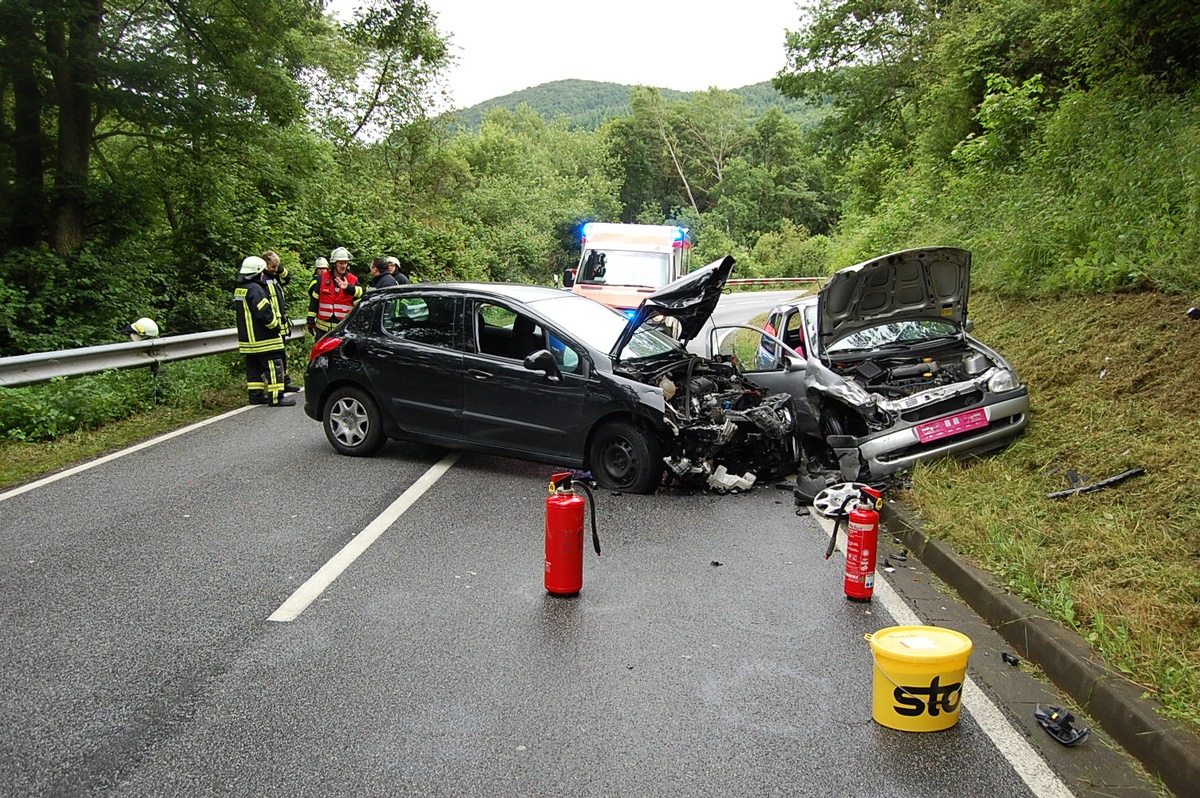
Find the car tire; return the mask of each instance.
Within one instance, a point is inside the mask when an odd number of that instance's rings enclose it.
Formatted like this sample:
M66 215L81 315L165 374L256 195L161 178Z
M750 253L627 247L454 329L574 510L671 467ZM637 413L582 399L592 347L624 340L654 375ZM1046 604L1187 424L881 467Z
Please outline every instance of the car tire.
M592 476L601 487L610 490L642 494L652 492L661 482L664 466L659 442L644 428L628 422L612 421L600 427L595 433L589 448L589 463Z
M347 386L335 390L326 402L323 417L323 426L328 440L336 451L346 456L370 456L377 452L386 441L382 431L381 415L375 403L367 393L359 388Z

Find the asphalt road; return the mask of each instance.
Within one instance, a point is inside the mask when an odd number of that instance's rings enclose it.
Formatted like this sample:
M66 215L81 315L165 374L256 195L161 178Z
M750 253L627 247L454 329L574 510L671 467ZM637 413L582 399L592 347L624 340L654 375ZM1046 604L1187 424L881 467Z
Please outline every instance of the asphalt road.
M1037 758L1031 765L988 715L985 696L966 693L961 721L948 731L921 734L886 729L871 720L872 657L863 635L908 620L883 601L855 604L843 598L838 559L824 561L825 530L795 510L791 493L768 484L742 495L597 495L603 557L587 556L584 590L575 598L549 597L542 588L544 504L550 467L395 443L371 460L338 457L299 407L246 409L62 478L0 495L0 673L0 794L7 796L507 796L511 795L850 796L1070 795ZM373 538L320 592L303 587L361 533ZM299 590L307 601L285 621L271 621ZM426 488L412 503L396 501L416 483ZM422 477L441 463L440 478Z
M970 717L943 734L908 734L879 727L870 720L871 660L863 635L891 623L877 608L844 601L836 568L821 557L822 532L795 514L790 493L766 487L745 495L597 496L604 556L588 559L582 595L571 600L547 595L542 588L543 503L549 467L465 455L292 622L266 620L303 583L444 454L431 449L393 444L371 461L337 457L300 409L255 408L126 457L5 500L2 536L5 699L0 709L0 788L6 795L501 795L569 793L585 795L960 795L962 783L1015 796L1031 794Z

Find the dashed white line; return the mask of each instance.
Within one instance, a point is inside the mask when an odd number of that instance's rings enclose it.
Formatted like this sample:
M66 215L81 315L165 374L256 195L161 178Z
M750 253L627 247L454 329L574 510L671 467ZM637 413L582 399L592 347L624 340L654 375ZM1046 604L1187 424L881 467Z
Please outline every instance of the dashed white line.
M459 457L459 452L452 452L432 467L415 482L395 501L360 532L286 600L267 620L275 622L289 622L295 619L317 598L408 509L452 467Z

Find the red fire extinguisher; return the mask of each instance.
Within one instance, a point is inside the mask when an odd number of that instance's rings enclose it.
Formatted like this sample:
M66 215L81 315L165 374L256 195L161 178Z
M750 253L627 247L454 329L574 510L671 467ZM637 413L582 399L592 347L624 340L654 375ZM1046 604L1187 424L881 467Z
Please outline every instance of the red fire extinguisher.
M596 525L595 498L586 482L574 479L569 472L553 474L546 503L544 588L551 594L568 596L577 594L581 590L583 578L583 540L585 500L574 491L575 486L583 487L591 501L592 540L597 557L601 552Z
M869 601L873 596L879 525L879 509L882 503L881 491L863 485L856 495L848 496L837 513L834 529L825 555L827 560L832 555L836 542L838 526L844 517L848 519L845 559L844 591L847 598L857 601ZM847 515L846 507L852 502L856 502Z

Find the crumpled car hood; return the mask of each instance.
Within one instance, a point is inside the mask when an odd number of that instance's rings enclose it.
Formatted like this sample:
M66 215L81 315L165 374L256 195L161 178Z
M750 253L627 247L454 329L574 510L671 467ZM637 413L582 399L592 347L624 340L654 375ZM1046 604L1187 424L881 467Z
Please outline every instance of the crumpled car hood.
M952 322L961 329L967 317L971 252L951 247L928 247L891 253L843 269L834 274L820 291L818 303L818 332L822 349L858 331L889 322L937 319Z
M621 353L639 327L652 317L665 316L678 320L681 328L679 340L685 343L699 335L716 306L722 291L736 261L730 254L721 259L686 275L648 296L642 301L617 340L609 354L614 360L618 360Z

